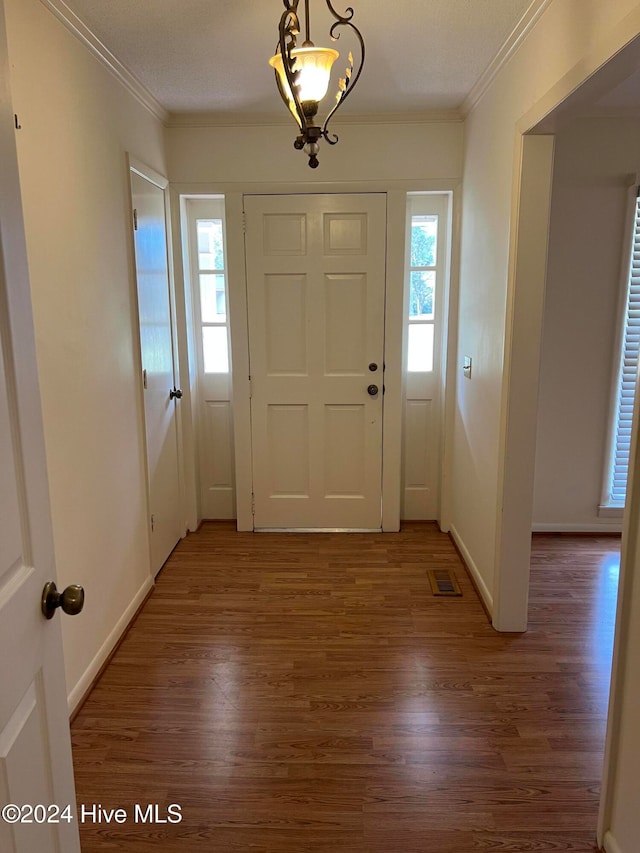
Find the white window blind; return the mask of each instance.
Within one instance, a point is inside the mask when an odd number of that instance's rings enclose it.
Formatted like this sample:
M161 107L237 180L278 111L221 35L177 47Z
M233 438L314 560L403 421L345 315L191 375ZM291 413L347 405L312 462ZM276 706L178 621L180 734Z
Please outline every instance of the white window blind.
M625 502L632 423L640 344L640 198L636 198L626 306L618 383L617 406L614 425L612 463L610 490L610 504L623 506Z

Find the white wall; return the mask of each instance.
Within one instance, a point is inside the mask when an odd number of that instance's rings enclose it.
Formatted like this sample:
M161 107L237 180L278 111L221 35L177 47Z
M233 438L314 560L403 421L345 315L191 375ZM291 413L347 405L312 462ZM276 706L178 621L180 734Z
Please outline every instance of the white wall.
M150 583L143 439L130 245L128 184L125 151L164 173L163 128L57 20L38 0L7 0L6 7L14 102L22 126L17 139L29 257L59 586L78 582L86 588L86 606L81 616L62 617L68 690L75 703L118 634L117 626L131 611Z
M556 141L547 281L546 286L539 399L534 509L534 529L576 531L621 528L621 523L598 517L607 447L612 381L618 358L616 343L622 268L626 265L623 247L627 224L628 188L640 166L640 121L631 119L575 119L557 134Z
M462 164L463 126L461 122L431 122L419 124L355 124L335 125L340 141L334 147L322 142L319 156L320 164L316 170L309 169L307 155L292 148L296 129L293 120L288 124L260 127L172 127L167 130L167 152L169 176L172 183L238 183L245 186L253 183L280 182L284 184L299 182L318 184L319 190L325 182L354 182L363 181L392 182L402 180L439 181L441 186L454 185L460 180Z
M635 576L635 584L631 581L625 588L626 607L625 626L623 637L625 651L621 660L617 683L619 688L618 703L615 713L616 737L613 749L614 763L609 781L611 810L606 824L605 849L610 853L633 853L637 850L640 833L638 767L640 759L640 728L637 723L640 717L640 585L637 581L640 570L640 546L636 529L633 551L629 552L629 574Z
M228 267L234 374L234 417L236 456L237 512L240 529L252 529L250 456L244 450L250 443L248 400L249 389L242 377L249 375L246 347L246 319L244 253L241 217L243 192L387 192L387 284L385 355L388 377L401 374L406 212L406 191L458 190L462 167L463 126L460 121L378 124L345 124L337 130L341 140L334 148L322 142L319 168L310 170L305 154L294 150L295 126L292 122L266 127L170 127L167 131L167 154L174 201L178 193L224 193L226 198ZM383 529L397 529L399 514L400 429L403 400L398 383L387 383L385 402L385 469L383 479Z
M454 460L452 514L452 532L475 573L490 608L497 597L501 555L509 553L501 523L505 426L509 415L508 402L503 395L505 354L510 355L511 317L507 317L507 295L510 278L510 247L518 239L514 214L519 207L518 187L514 180L520 167L521 131L527 130L527 115L535 123L637 32L640 6L637 0L551 0L538 22L496 77L467 117L465 128L465 161L463 190L458 365L465 354L473 357L473 380L458 383L452 454ZM528 552L523 556L527 566L505 565L505 572L528 571Z
M602 790L598 831L599 839L607 853L636 853L640 836L640 787L638 783L638 769L640 765L640 648L640 506L640 394L637 390L630 458L630 472L628 485L623 538L611 686Z
M516 310L519 301L518 277L521 215L526 208L526 197L520 197L519 177L527 152L521 134L536 124L640 33L640 4L635 0L551 0L537 25L483 95L467 119L462 228L459 343L458 358L467 353L477 358L476 382L459 383L454 441L453 525L457 539L473 563L481 584L498 601L493 623L502 627L515 596L502 594L507 587L517 588L518 630L526 625L526 584L529 562L529 539L522 509L531 506L533 487L533 435L529 445L514 440L513 396L524 397L528 406L537 398L537 348L527 360L516 334L523 328ZM638 613L637 548L627 546L623 561L622 609L626 612L626 631L618 631L613 698L599 838L607 837L609 853L632 853L640 836L637 773L640 750L638 738ZM514 478L512 461L504 454L507 445L517 460L519 450L530 458L520 469L521 479ZM638 541L638 512L627 512L627 525ZM543 292L546 274L527 282ZM524 372L530 386L514 395ZM518 520L517 536L513 536L506 518ZM637 475L640 462L636 455L633 466ZM501 503L507 493L513 505ZM541 244L538 262L546 250Z

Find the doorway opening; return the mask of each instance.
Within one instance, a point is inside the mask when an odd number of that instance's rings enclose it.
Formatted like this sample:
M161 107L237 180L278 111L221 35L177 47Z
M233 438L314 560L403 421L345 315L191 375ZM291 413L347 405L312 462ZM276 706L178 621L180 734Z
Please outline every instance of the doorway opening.
M543 329L542 305L548 280L545 267L547 239L554 236L548 225L543 229L541 216L533 219L526 193L522 188L516 229L518 243L512 258L514 272L509 317L511 351L508 357L508 405L504 476L504 497L514 498L513 488L518 484L521 498L511 506L503 499L499 556L499 594L509 598L510 608L526 625L530 536L533 507L536 431L530 427L517 434L516 419L526 415L534 424L539 414L536 398L539 380L537 357ZM633 40L532 130L537 135L523 136L522 185L533 162L527 157L547 145L546 167L551 191L552 133L559 141L571 122L589 123L592 132L583 139L579 157L567 162L569 179L565 202L580 206L580 221L586 228L579 240L585 254L594 251L587 230L599 223L593 219L594 198L604 186L613 194L606 202L608 206L617 190L623 199L615 219L624 224L625 197L630 175L638 172L636 163L625 175L587 173L586 148L601 145L598 169L624 169L624 155L618 150L619 132L625 121L637 124L630 132L637 137L638 106L637 85L631 85L637 73L638 41ZM637 680L629 676L638 669L637 645L630 638L638 623L637 587L631 582L637 565L637 514L638 490L633 478L639 463L635 440L631 441L629 492L624 516L620 575L603 784L598 841L608 850L623 849L620 838L637 838L637 808L624 794L637 769L637 746L633 702L637 703ZM604 440L595 467L595 497L588 508L597 520L586 523L583 532L603 531L612 520L598 515L606 444ZM611 331L615 337L615 317L620 276L600 274L590 290L601 299L613 296ZM519 339L523 317L520 311L533 292L539 309L529 320L533 344L525 353L527 341ZM616 351L612 345L599 365L609 383ZM603 436L608 422L610 393L605 393L599 423ZM574 432L574 444L579 447L591 425L582 418L580 432ZM619 272L623 235L606 246L615 253ZM580 372L581 360L574 357L573 384L578 386L585 381ZM565 324L565 338L572 343L571 323ZM615 114L624 99L627 108L623 117ZM531 264L538 269L534 279L529 275ZM570 267L572 256L565 251L565 261ZM599 113L603 103L614 107ZM597 249L604 259L601 239ZM569 230L577 223L562 223ZM632 431L637 431L637 410ZM581 295L587 295L589 288L581 288ZM577 253L572 260L582 261ZM602 219L601 206L596 214ZM522 244L529 252L520 252Z

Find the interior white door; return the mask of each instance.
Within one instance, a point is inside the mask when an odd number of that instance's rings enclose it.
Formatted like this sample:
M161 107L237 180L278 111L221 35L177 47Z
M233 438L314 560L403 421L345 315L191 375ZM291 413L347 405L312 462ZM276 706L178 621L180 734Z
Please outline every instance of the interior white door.
M55 579L54 557L27 264L10 95L3 0L0 0L0 227L0 545L0 807L0 850L7 853L75 853L80 850L75 815L75 799L59 616L47 622L41 612L40 601L45 582ZM42 806L35 814L22 806ZM32 822L12 822L19 817Z
M156 575L185 531L181 516L180 476L178 456L176 407L180 399L172 394L177 390L175 384L172 316L169 284L164 189L165 180L158 177L151 179L132 168L131 175L137 289L143 378L149 500L152 574Z
M382 194L245 196L254 510L254 528L351 529L380 530L381 522L384 308L386 248L386 196Z

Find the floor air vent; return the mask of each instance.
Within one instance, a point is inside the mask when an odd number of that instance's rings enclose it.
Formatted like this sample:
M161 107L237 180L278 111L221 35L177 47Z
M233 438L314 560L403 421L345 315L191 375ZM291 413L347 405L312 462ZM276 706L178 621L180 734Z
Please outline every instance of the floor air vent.
M461 596L462 593L457 580L453 572L446 569L428 570L428 574L433 596Z

